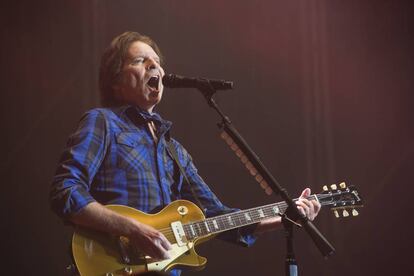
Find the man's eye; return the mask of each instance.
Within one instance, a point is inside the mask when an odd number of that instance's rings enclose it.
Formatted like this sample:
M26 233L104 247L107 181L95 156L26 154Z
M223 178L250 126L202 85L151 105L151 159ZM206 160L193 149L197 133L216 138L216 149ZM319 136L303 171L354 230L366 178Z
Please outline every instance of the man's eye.
M143 58L139 58L134 60L133 59L132 64L138 64L143 62L145 60Z

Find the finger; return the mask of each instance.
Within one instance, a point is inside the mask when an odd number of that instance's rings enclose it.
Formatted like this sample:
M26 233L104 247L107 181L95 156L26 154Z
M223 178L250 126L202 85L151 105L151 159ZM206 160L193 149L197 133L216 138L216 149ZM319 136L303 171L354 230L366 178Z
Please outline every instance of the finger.
M166 250L170 250L172 249L172 245L171 244L168 240L164 235L161 235L160 239L161 243L161 246Z
M310 201L313 203L314 209L316 214L318 214L319 210L320 212L321 206L320 202L319 202L315 200Z
M306 213L303 207L301 206L297 206L298 209L300 213L304 216L306 216Z
M301 194L300 198L305 198L309 196L310 196L311 192L310 188L307 188L303 190Z
M316 204L315 202L315 210L316 214L318 214L322 207L323 206L319 203L320 202L315 200Z
M310 213L309 206L307 205L301 200L302 201L297 201L296 203L298 207L299 209L299 207L303 210L303 214L307 217L309 217L309 211Z
M163 244L163 241L161 239L157 239L157 242L156 240L155 244L157 247L158 254L160 259L168 259L170 258L170 254L169 253L164 247L162 244Z
M147 247L145 253L154 259L159 260L167 259L168 258L166 255L165 250L161 247L160 243L161 242L157 239L154 240L153 239Z
M307 206L309 209L313 209L313 205L310 200L303 198L302 198L299 200L297 201L300 202Z

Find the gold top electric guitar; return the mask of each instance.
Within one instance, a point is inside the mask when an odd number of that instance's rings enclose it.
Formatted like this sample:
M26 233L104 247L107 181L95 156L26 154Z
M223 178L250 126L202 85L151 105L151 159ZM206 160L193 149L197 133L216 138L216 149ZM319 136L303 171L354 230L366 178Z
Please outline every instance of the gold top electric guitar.
M137 248L133 248L126 237L112 237L103 233L82 228L76 228L72 241L72 252L76 266L81 276L107 276L132 275L150 271L159 271L166 272L175 267L187 267L197 269L201 269L206 265L207 259L198 255L195 251L195 245L205 241L222 232L256 223L269 218L279 216L285 212L288 205L284 202L276 203L205 219L203 212L192 202L184 200L177 200L167 206L157 214L146 214L130 207L119 205L111 205L105 206L118 213L154 227L164 234L173 246L169 253L172 258L164 260L156 260L141 253ZM322 206L327 206L333 209L336 217L342 216L347 217L350 213L354 216L359 215L355 208L362 206L362 200L354 186L346 187L345 183L341 183L339 188L332 184L330 189L325 186L323 193L312 195L308 198L318 200ZM351 209L349 213L346 209Z

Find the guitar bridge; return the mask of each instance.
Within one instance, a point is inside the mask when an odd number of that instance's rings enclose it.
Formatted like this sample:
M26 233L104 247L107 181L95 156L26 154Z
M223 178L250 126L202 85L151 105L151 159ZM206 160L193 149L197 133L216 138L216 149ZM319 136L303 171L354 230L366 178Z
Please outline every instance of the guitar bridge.
M186 245L188 241L186 237L182 223L180 221L176 221L171 223L171 227L174 235L177 242L177 245L181 247Z

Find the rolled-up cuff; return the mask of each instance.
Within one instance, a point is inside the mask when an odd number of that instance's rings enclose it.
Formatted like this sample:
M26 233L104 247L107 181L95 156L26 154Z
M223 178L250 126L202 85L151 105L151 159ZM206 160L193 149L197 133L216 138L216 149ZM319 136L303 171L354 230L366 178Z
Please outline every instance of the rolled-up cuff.
M218 238L226 241L233 242L244 247L248 247L252 246L255 242L257 238L257 237L254 233L255 229L257 228L257 224L253 224L251 225L229 231L219 234Z
M96 201L86 190L80 187L73 188L73 187L59 193L51 198L51 207L54 212L65 220L69 219L73 215L77 213L90 203Z

